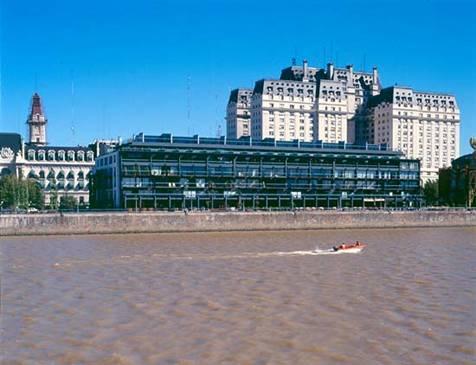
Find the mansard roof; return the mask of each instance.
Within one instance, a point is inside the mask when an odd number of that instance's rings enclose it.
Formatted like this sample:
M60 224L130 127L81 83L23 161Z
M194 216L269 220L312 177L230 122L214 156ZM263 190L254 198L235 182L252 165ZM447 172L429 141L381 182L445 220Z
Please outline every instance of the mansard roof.
M281 80L298 81L302 81L303 79L304 72L304 68L305 67L301 66L294 65L289 67L282 69L280 77ZM316 80L316 76L320 70L321 69L319 69L315 67L308 67L308 76L310 81L314 81Z
M57 151L61 150L68 151L76 151L74 152L82 151L86 152L94 150L90 147L84 146L58 146L42 145L42 146L30 143L26 143L25 146L26 149L32 149L36 151L41 150L52 150Z
M368 107L372 108L380 104L380 103L385 102L392 103L393 101L394 91L394 87L392 86L393 87L388 87L381 90L379 94L374 96L371 96L368 101Z
M247 88L239 88L231 91L230 94L229 98L228 103L233 102L237 102L238 100L238 96L241 95L247 95L251 96L253 92L253 89Z
M17 154L17 152L21 150L21 135L17 133L0 133L0 149L3 148L9 148L15 153L13 154Z

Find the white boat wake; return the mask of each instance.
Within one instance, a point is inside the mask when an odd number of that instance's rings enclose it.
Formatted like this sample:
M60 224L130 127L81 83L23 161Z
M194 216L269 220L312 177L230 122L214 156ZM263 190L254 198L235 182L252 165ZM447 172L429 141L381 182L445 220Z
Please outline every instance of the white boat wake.
M69 266L76 264L103 265L114 263L125 263L136 260L143 261L148 261L156 259L175 260L212 260L235 259L244 259L270 257L297 256L310 256L333 255L337 255L349 253L360 253L364 248L354 248L336 251L333 249L321 249L317 247L313 250L285 251L280 251L256 253L251 252L239 254L224 255L202 254L177 255L169 254L158 254L144 255L140 254L132 255L122 255L117 257L100 260L68 260L62 263L55 262L52 267L57 268Z

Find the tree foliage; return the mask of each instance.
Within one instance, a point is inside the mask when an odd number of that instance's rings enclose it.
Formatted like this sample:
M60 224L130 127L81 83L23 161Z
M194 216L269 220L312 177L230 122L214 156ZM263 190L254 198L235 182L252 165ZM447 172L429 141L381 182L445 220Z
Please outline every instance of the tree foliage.
M44 197L41 189L35 181L30 179L22 179L12 175L4 176L0 179L0 206L3 208L8 208L15 209L19 208L26 209L32 207L39 209L42 209L44 204Z
M66 196L62 196L60 200L60 209L69 210L76 209L78 204L77 199L74 197L70 195L64 195Z
M423 193L424 199L427 205L434 205L438 204L438 181L436 180L430 180L425 183L425 184L423 188Z

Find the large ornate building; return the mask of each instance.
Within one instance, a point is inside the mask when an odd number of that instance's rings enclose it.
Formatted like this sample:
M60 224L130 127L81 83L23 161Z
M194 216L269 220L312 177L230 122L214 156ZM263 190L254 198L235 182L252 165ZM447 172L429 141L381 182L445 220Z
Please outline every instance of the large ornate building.
M452 161L459 156L459 144L460 112L454 95L430 92L419 92L407 87L393 87L382 89L378 70L374 67L372 72L356 72L351 64L341 69L330 63L323 69L310 67L305 60L302 66L294 65L283 70L279 79L264 79L256 82L254 89L236 89L231 92L227 109L227 138L239 138L243 136L250 136L254 139L264 139L269 138L284 141L320 141L329 143L384 144L391 148L400 150L409 158L421 159L421 179L425 181L438 178L438 170L451 165Z
M50 146L47 141L47 121L41 102L40 96L36 93L32 96L32 103L27 122L29 132L27 141L23 141L20 135L15 133L0 133L0 172L1 176L12 174L36 180L44 192L46 206L55 206L55 199L58 203L64 196L73 196L80 205L89 205L89 173L95 162L95 158L107 143L98 140L89 146Z

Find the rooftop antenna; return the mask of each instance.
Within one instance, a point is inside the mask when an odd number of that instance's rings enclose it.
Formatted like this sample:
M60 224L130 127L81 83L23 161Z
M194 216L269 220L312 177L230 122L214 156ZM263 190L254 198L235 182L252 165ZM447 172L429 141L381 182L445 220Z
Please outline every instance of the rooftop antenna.
M331 41L330 57L330 62L333 63L333 42Z
M222 133L221 128L221 124L218 124L217 129L216 136L217 138L221 138Z
M188 137L190 135L191 117L191 77L189 73L187 76L187 83L186 87L187 97L187 133Z
M296 66L296 57L293 57L291 61L292 66Z
M71 130L73 142L73 146L75 142L75 133L74 114L74 72L75 71L71 70Z

